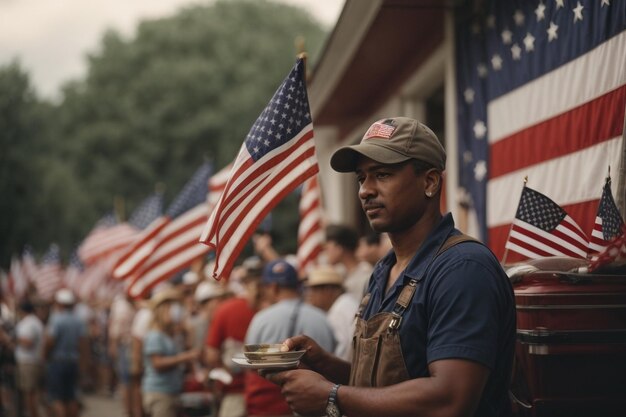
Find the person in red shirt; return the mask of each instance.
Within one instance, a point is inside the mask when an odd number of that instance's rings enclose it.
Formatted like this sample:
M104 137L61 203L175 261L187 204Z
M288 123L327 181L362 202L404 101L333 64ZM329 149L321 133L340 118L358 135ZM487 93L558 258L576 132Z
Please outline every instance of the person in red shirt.
M244 372L235 365L231 360L234 355L241 352L248 327L257 309L258 303L258 285L261 275L261 266L260 262L244 262L245 274L242 280L246 291L244 295L235 297L224 302L219 306L211 323L207 334L205 356L205 361L210 368L217 368L222 367L228 369L232 375L233 379L232 383L223 387L223 395L218 417L242 417L246 415L244 392Z

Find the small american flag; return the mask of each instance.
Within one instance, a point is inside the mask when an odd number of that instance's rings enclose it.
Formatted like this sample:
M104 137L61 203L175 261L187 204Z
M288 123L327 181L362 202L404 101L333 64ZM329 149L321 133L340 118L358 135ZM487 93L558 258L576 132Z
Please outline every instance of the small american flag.
M318 172L313 136L313 130L304 75L305 71L304 61L300 58L279 87L266 107L251 128L238 154L225 189L199 240L216 250L214 277L219 278L228 276L239 254L266 215L288 194L305 180Z
M58 245L53 243L45 254L42 259L38 274L35 280L37 291L40 297L45 300L51 300L58 289L61 288L62 282L62 271L60 261L60 251Z
M314 176L305 181L302 190L299 207L300 221L298 232L298 247L297 256L299 267L301 271L306 271L312 266L316 264L319 256L323 249L324 235L322 224L322 207L317 176Z
M530 188L524 186L513 224L505 247L529 258L538 258L552 256L564 256L578 258L587 258L587 237L578 225L560 206L544 195Z
M626 225L622 225L620 234L610 242L606 246L590 263L589 267L589 271L593 271L602 267L608 266L613 264L618 265L622 264L626 262Z
M613 198L611 190L611 181L609 176L604 186L598 209L594 226L589 243L589 253L601 252L608 246L610 242L622 233L622 227L624 222Z

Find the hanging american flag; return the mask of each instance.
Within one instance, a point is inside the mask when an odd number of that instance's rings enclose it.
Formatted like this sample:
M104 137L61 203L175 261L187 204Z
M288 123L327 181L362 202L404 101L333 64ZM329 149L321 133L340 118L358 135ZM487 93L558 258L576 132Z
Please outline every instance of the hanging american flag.
M24 270L23 263L17 256L13 256L11 261L8 278L8 288L11 294L17 299L19 299L23 297L27 289L29 282Z
M60 251L58 245L53 243L49 248L42 258L37 277L34 279L38 294L43 300L51 300L57 290L61 288L62 282L62 270L60 262Z
M215 278L227 277L242 249L267 214L289 193L305 180L318 172L313 136L313 127L309 107L305 81L305 67L303 59L299 59L291 71L279 87L266 107L253 125L240 150L229 177L228 183L201 236L200 241L215 249L216 253L214 274Z
M577 258L587 258L587 237L573 219L560 207L548 197L530 188L524 186L513 224L505 247L528 258L537 258L551 256L565 256Z
M206 162L197 171L169 207L165 216L156 220L146 229L148 233L147 237L142 237L140 246L133 248L135 252L127 254L115 267L113 273L117 279L130 279L127 289L128 294L134 298L143 296L159 283L170 278L177 272L189 266L193 261L206 254L210 250L206 246L198 244L197 237L208 218L209 210L207 203L208 181L212 171L212 165Z
M611 179L608 177L603 188L602 194L597 212L594 226L589 243L589 252L594 253L603 251L609 244L613 240L622 233L622 227L624 224L622 217L615 203L611 190Z
M308 271L309 268L317 263L318 258L323 249L324 237L322 222L322 208L320 192L317 176L313 176L305 181L302 190L299 207L300 221L298 231L298 246L297 255L299 267L301 271Z
M457 103L459 142L459 174L461 186L469 192L482 235L500 258L515 210L515 201L507 196L517 194L525 175L542 180L538 190L552 198L570 214L585 231L591 231L600 194L593 182L607 165L620 166L626 90L626 2L605 0L494 1L481 3L486 7L478 12L470 8L478 2L467 2L469 7L457 9L456 39Z
M589 271L593 271L600 268L616 264L620 265L626 263L626 225L622 225L620 233L590 262Z

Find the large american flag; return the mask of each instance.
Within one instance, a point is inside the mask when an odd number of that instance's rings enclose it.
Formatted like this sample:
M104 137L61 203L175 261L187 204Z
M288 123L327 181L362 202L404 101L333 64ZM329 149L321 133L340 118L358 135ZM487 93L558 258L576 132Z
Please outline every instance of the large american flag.
M300 221L298 229L298 244L297 257L300 270L304 272L317 263L319 256L323 249L324 237L324 233L322 224L323 218L320 191L317 176L313 176L306 180L302 188L299 206Z
M214 276L218 278L227 277L242 249L267 214L288 194L305 180L318 172L313 136L313 126L311 118L305 80L305 65L303 59L299 59L291 71L279 87L247 135L236 159L226 187L199 240L216 250Z
M42 258L37 276L34 281L37 289L38 295L45 300L51 300L56 292L62 285L62 269L60 261L60 250L57 244L53 243L49 248Z
M159 283L172 277L178 272L187 267L195 260L205 255L209 250L206 246L198 244L197 238L208 218L209 212L209 207L207 203L208 182L212 172L212 165L207 162L200 167L168 208L166 215L156 220L146 229L146 233L140 240L138 245L134 245L128 253L124 255L114 268L113 275L118 279L128 279L127 292L130 296L135 298L143 296Z
M458 9L456 31L456 51L460 184L470 195L482 236L498 256L502 255L515 209L515 199L510 197L521 191L523 177L527 175L533 180L533 187L552 198L571 215L585 232L591 232L600 195L595 181L608 165L620 167L626 90L626 0L536 0L531 1L501 1L483 2L485 10L471 10L473 2L465 9Z
M512 227L505 247L528 258L538 258L552 256L565 256L585 259L587 255L587 248L588 238L572 218L552 200L544 195L528 187L524 187Z
M621 234L624 223L623 219L615 203L611 190L611 180L607 177L602 193L596 216L594 227L590 237L589 246L590 253L601 252L608 246L611 241Z

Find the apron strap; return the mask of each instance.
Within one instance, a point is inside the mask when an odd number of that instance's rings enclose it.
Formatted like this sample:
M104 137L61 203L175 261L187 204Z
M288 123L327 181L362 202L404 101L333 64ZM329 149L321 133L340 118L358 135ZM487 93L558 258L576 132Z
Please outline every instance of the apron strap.
M363 298L359 306L355 315L355 318L361 318L364 310L367 305L368 304L371 297L371 293L367 293Z
M395 329L399 328L403 314L409 305L414 295L418 282L420 282L425 274L429 269L434 260L441 254L452 247L462 242L471 241L478 242L476 239L464 234L449 236L436 253L427 266L424 273L419 279L412 278L407 285L404 286L394 306L392 315L394 316L389 325L389 329Z
M290 319L288 331L288 337L292 337L295 336L295 332L298 318L301 308L302 304L302 300L298 300L290 317Z

